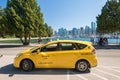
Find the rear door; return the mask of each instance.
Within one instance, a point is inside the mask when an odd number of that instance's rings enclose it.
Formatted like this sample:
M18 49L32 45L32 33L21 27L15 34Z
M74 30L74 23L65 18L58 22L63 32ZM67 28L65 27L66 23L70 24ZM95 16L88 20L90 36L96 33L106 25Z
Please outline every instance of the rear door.
M78 51L76 45L74 43L66 42L61 42L57 45L59 45L59 49L57 53L55 55L54 53L56 60L56 66L60 68L74 68L74 65L76 61L77 55L76 54Z

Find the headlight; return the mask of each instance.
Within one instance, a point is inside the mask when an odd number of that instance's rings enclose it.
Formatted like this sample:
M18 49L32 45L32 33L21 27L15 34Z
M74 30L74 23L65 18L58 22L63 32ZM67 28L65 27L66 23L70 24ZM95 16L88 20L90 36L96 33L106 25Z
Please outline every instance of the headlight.
M18 57L19 57L23 55L23 54L20 53L15 56Z

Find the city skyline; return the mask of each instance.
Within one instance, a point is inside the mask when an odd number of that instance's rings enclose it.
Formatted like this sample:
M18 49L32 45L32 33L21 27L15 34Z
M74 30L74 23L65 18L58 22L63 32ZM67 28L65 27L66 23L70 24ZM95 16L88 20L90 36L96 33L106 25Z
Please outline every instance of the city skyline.
M53 27L54 30L57 30L62 27L69 29L69 30L73 28L73 27L77 27L77 28L81 27L90 26L92 21L95 22L96 22L96 16L101 13L101 10L102 8L105 4L107 0L37 0L38 5L40 5L42 13L43 13L44 17L44 22ZM1 5L3 9L4 7L5 9L6 5L7 0L0 0L0 7Z
M91 26L80 27L78 28L74 27L70 30L67 29L63 27L59 28L57 32L56 30L54 33L54 36L61 37L76 37L74 38L81 37L90 37L98 35L97 34L96 29L97 27L95 22L91 22Z

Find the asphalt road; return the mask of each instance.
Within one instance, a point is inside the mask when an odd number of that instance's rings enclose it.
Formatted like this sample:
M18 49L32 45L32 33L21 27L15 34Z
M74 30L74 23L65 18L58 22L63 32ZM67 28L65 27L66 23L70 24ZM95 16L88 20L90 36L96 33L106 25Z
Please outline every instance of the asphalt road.
M13 47L11 48L0 48L0 54L4 55L0 57L0 80L24 80L22 79L27 80L120 80L120 49L98 49L96 55L98 58L98 62L99 62L97 67L91 69L91 71L86 73L81 73L76 71L72 69L35 69L34 71L30 72L25 72L19 69L17 69L13 68L13 64L12 66L13 60L16 54L23 50L27 48L28 47Z

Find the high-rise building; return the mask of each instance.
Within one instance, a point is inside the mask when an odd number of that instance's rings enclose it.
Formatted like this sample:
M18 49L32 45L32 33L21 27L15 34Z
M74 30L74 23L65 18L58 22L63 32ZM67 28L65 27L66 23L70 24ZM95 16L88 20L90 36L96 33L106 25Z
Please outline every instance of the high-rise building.
M83 27L80 27L79 37L84 37L85 31Z
M73 28L72 31L72 33L73 37L77 37L78 35L78 29L77 28Z
M96 26L95 22L91 22L91 34L96 34Z
M91 32L91 30L89 26L85 26L85 32L86 36L89 36Z
M63 28L60 28L58 31L58 35L62 37L65 37L67 34L67 30Z

